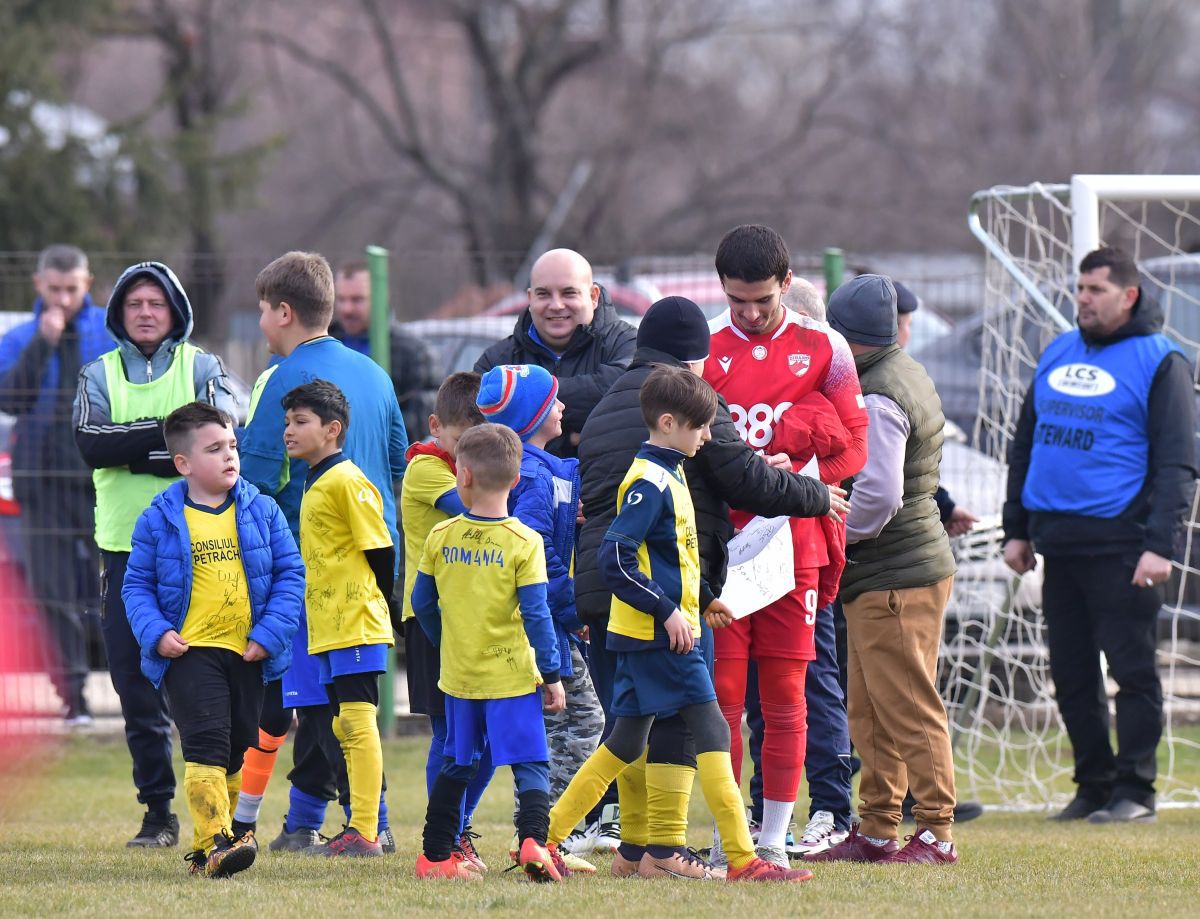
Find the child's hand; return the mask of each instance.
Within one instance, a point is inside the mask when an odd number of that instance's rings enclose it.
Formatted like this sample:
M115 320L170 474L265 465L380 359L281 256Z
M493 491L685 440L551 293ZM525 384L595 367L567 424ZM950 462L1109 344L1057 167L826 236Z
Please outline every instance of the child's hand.
M846 498L846 491L840 487L835 485L828 485L830 500L830 507L826 516L838 521L842 521L850 509L850 505Z
M242 659L247 662L256 662L265 660L268 656L266 649L255 641L249 640Z
M735 618L731 609L719 599L714 598L703 613L705 621L711 629L724 628L731 624Z
M677 607L664 623L664 627L668 636L671 650L681 654L689 654L694 645L691 628L681 611Z
M565 692L560 680L559 682L544 684L543 688L544 696L544 710L551 713L562 711L566 708L566 701Z
M180 657L189 649L189 645L182 639L176 630L171 629L162 635L156 647L157 652L160 656L171 659Z

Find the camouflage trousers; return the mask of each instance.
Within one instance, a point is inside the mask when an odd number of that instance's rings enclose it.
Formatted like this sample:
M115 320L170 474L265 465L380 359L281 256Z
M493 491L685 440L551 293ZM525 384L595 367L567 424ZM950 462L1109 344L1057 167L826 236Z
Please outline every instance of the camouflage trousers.
M566 709L560 712L543 714L550 757L550 804L554 804L563 793L578 770L597 748L604 728L604 714L593 686L591 677L577 644L571 642L573 676L562 676L562 682L566 698Z

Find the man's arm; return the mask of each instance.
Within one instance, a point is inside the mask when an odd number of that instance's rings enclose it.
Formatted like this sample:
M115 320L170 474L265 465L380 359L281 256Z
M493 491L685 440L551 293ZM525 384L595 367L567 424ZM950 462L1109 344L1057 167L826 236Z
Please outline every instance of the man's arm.
M1148 478L1151 488L1151 506L1146 525L1144 549L1169 560L1173 556L1181 527L1191 505L1196 475L1195 442L1195 400L1190 369L1182 354L1171 353L1161 363L1152 382L1148 403L1148 433L1149 445Z
M909 419L895 402L881 395L870 395L866 400L868 415L868 460L854 480L850 511L846 519L847 544L877 537L903 505L904 491L903 467L906 443L910 433Z
M31 320L28 331L24 324L13 329L0 340L0 411L15 415L26 414L32 410L39 396L46 367L55 349L38 331ZM70 381L60 381L60 385L70 385ZM31 331L31 335L26 340L25 335Z
M165 453L166 447L159 418L146 418L124 423L117 423L112 420L106 382L102 362L98 360L86 365L81 372L73 408L73 423L76 443L86 464L93 468L119 467L147 461L152 452Z
M746 444L738 434L726 407L725 400L719 396L717 414L710 430L712 439L698 451L693 463L701 472L714 492L735 509L766 516L820 517L829 511L829 490L814 479L769 466L766 461Z
M1022 494L1029 466L1034 434L1037 421L1034 385L1031 384L1024 396L1015 431L1008 452L1007 494L1002 513L1002 523L1005 541L1014 540L1028 541L1029 537L1028 530L1028 514L1022 503Z
M406 454L409 444L408 436L400 407L393 396L389 411L388 454L389 466L393 483L400 483L403 478L407 465Z
M266 381L259 391L259 396L252 416L240 433L239 442L242 476L270 497L277 495L289 481L285 470L291 470L283 443L285 421L281 401L283 394L278 372L268 371L264 374Z

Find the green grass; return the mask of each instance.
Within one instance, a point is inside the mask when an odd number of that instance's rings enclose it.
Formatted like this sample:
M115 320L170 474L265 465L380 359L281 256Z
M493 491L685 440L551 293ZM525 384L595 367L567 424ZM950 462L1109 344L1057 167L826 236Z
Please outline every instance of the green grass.
M45 774L22 789L16 802L0 784L0 916L55 915L334 916L440 914L451 919L480 913L550 917L726 916L1043 915L1197 915L1200 889L1200 815L1194 810L1163 810L1155 827L1056 826L1039 814L991 814L956 829L962 860L953 869L823 865L812 882L787 888L613 880L605 876L573 878L561 886L534 886L502 871L511 834L511 783L503 769L485 799L475 825L482 834L481 852L494 870L478 884L419 882L411 876L424 812L423 763L426 739L409 736L385 744L392 824L401 851L395 856L367 862L334 862L266 853L264 843L277 833L287 797L282 768L276 775L262 813L263 853L251 870L227 882L188 878L182 856L187 846L165 851L130 851L123 847L138 821L125 746L117 739L71 738L49 759L37 757ZM692 844L705 844L711 822L697 793L693 803Z

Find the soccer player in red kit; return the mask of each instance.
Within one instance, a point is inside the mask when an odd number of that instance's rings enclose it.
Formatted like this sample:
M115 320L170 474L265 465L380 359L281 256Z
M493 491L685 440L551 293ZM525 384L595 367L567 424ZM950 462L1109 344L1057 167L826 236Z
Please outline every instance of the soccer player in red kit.
M764 225L744 225L729 231L718 246L715 262L730 309L711 322L711 351L703 376L727 402L731 416L746 442L774 462L799 470L811 457L789 454L790 439L776 433L781 418L819 403L844 429L841 450L815 458L821 481L834 485L860 471L866 460L867 416L852 355L842 335L784 306L782 299L792 280L788 249L779 234ZM814 626L819 606L832 601L844 559L844 526L824 527L820 519L791 519L796 588L781 599L715 633L715 680L718 700L731 729L733 765L740 782L741 726L749 658L757 661L764 732L762 750L764 804L759 853L786 860L783 849L804 762L807 731L804 690L807 662L814 659ZM749 516L733 511L733 523L744 526Z

